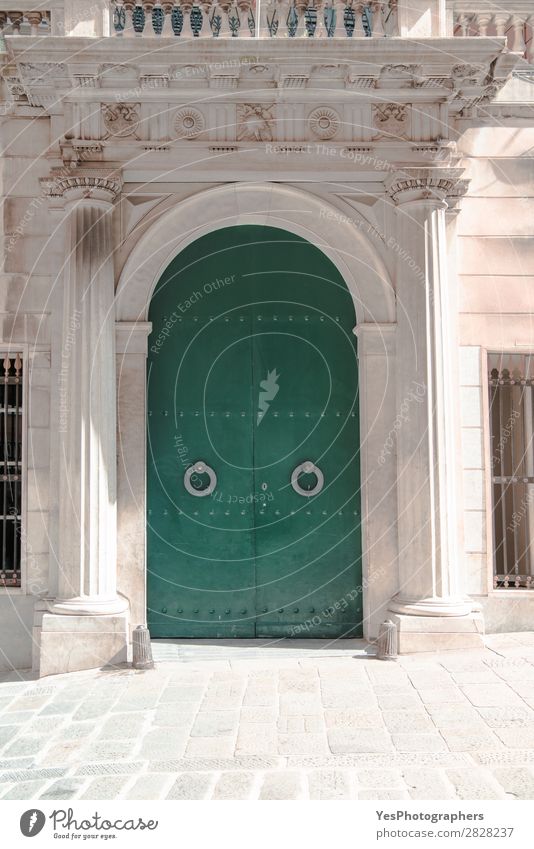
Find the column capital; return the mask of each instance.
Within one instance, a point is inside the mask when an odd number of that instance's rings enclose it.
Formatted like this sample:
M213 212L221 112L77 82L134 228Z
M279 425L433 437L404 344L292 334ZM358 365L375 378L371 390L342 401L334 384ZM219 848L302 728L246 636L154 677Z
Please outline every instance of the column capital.
M60 199L66 202L89 200L112 205L122 191L122 179L120 174L115 170L83 171L76 170L76 173L65 173L66 169L52 169L50 176L41 180L45 194L51 199Z
M148 337L152 330L152 322L125 322L115 322L116 348L116 355L138 354L147 355L148 343Z
M462 168L415 167L400 170L389 177L385 183L387 193L396 206L421 201L443 207L455 206L461 197L467 192L468 180L461 178L464 172Z
M358 357L373 356L382 356L386 357L395 355L396 347L396 339L397 323L379 323L367 322L356 325L353 329L353 333L358 339Z

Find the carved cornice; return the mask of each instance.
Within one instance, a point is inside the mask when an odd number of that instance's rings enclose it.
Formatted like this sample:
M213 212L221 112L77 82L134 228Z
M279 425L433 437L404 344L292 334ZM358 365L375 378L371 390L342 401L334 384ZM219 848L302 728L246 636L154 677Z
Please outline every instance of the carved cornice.
M459 168L406 168L389 177L386 182L386 191L396 206L415 201L432 201L442 205L445 200L448 206L454 207L466 192L468 187L468 180L462 179L463 169Z
M60 169L56 172L52 171L50 177L40 180L46 195L51 199L61 199L65 201L82 200L91 200L112 204L120 194L122 187L122 179L116 172L102 173L86 173L66 174L64 169Z
M25 90L41 97L47 93L70 97L75 86L77 97L88 98L94 95L94 88L103 88L114 100L157 99L165 92L175 92L179 98L187 91L216 88L264 91L272 86L286 93L319 89L324 94L326 79L328 89L349 90L364 97L367 88L377 88L389 101L395 98L385 92L396 92L401 100L408 90L411 97L425 98L429 92L438 97L458 95L460 88L468 99L476 97L491 83L506 79L519 60L518 56L505 52L505 39L478 39L440 38L415 43L409 39L359 39L356 53L351 39L336 39L335 61L328 39L316 40L311 51L306 39L278 40L276 60L272 60L272 39L193 39L186 41L163 37L158 40L158 50L147 53L140 40L123 38L108 44L114 59L107 62L102 40L95 42L88 38L48 38L34 41L7 36L6 41L12 64L16 65ZM31 47L32 62L28 62L28 47Z

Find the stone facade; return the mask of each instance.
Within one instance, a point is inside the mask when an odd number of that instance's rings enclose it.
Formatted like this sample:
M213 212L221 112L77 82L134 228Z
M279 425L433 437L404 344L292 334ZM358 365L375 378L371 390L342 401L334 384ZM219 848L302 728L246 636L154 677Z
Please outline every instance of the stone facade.
M150 296L164 267L190 242L222 226L250 223L282 227L317 244L338 268L354 297L359 351L366 636L376 638L380 621L391 615L399 626L401 651L478 645L485 615L489 631L532 628L532 590L494 589L486 351L532 350L533 206L531 20L519 1L503 24L485 2L470 18L459 3L397 2L394 33L379 30L388 4L373 4L375 29L369 37L270 38L259 13L260 37L176 39L166 29L161 37L114 37L107 5L68 0L51 14L46 38L39 29L17 36L10 11L2 60L2 192L3 198L2 349L21 351L27 365L26 453L22 545L22 587L0 590L0 646L5 667L32 665L43 675L126 660L131 628L145 622L145 370ZM411 427L397 426L408 407Z

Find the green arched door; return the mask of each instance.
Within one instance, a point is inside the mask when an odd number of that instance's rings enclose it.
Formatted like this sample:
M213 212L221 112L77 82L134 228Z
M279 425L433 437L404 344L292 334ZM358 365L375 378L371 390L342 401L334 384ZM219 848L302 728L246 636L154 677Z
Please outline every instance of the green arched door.
M189 245L168 267L154 291L149 317L153 327L149 342L148 379L148 624L153 637L245 637L264 636L333 637L361 635L362 611L358 389L354 307L346 285L332 262L314 245L283 230L258 226L241 226L218 230Z

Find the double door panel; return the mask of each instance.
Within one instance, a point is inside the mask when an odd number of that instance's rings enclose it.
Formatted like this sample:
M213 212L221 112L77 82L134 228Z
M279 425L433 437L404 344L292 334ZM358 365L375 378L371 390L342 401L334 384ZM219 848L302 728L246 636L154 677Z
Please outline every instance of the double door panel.
M289 249L284 244L284 269L278 258L250 233L226 254L240 270L230 285L221 288L213 299L174 310L169 322L171 299L152 311L153 339L167 326L163 344L152 347L148 370L148 623L154 637L347 637L361 633L362 608L357 361L346 289L340 286L333 303L317 302L312 286L298 285L287 272ZM210 264L200 253L194 280L210 279ZM327 259L313 247L312 266L318 256ZM232 228L243 232L262 228Z

